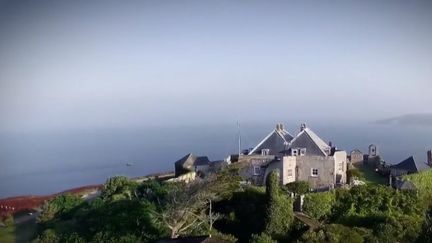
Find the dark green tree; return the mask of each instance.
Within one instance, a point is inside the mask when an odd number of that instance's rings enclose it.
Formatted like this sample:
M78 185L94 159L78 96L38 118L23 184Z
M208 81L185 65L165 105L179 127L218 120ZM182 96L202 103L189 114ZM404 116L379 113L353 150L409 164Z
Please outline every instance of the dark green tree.
M139 184L133 181L132 182L129 178L122 176L117 176L115 177L109 178L106 183L105 183L101 193L101 196L104 201L111 201L124 200L124 199L131 200L134 196L135 198L135 191Z
M267 176L266 187L266 208L265 233L269 235L274 239L283 239L287 234L293 221L293 213L292 200L286 196L281 192L279 175L278 171L273 171Z

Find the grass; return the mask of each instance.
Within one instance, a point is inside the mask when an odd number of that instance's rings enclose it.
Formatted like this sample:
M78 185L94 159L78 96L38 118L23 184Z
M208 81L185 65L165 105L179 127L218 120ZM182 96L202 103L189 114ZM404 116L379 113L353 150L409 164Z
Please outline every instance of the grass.
M405 179L412 182L420 192L430 194L432 193L432 170L426 170L428 171L423 171L419 173L407 175L403 177Z
M362 178L369 184L376 184L387 185L388 183L388 178L382 176L376 172L371 168L365 165L357 165L354 167L358 169L360 173Z
M11 226L4 228L0 228L0 242L7 243L14 243L15 241L15 227Z

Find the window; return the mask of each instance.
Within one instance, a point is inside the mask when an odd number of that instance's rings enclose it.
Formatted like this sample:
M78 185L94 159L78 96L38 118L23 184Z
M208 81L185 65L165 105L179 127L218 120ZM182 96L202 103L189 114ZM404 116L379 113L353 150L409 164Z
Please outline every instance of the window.
M260 166L254 166L253 169L254 175L260 175L261 174L261 170Z
M293 156L297 156L298 154L298 150L296 149L292 149L291 154Z
M306 154L306 148L302 148L301 150L300 148L300 155L303 156Z
M319 174L318 169L316 169L312 168L311 171L311 176L313 177L317 177Z
M287 177L292 177L293 175L293 170L292 169L288 169L287 172Z
M261 155L264 156L270 155L269 154L270 150L268 149L262 149L261 151Z
M343 171L343 164L345 163L341 162L339 164L339 171Z

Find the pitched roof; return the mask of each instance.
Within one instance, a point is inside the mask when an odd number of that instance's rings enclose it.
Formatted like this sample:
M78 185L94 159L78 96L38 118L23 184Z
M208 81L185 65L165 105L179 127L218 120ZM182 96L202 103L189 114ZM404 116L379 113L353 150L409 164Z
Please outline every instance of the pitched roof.
M175 165L184 167L184 168L188 167L193 166L205 165L210 163L210 161L207 156L202 156L198 157L194 155L191 153L188 154L177 161L176 160Z
M403 161L398 164L391 166L392 169L403 170L407 172L408 173L416 173L421 171L424 170L430 169L430 167L425 163L420 163L415 160L413 156L410 156L410 157Z
M274 155L279 154L282 150L286 149L285 148L293 138L293 136L286 130L284 128L282 124L277 124L276 129L275 129L271 132L256 146L249 152L249 155L259 153L261 153L261 149L270 149L269 154Z
M396 181L394 186L398 189L403 190L416 190L416 186L410 181L402 180L398 180Z
M309 128L305 128L291 141L290 148L306 148L306 150L307 154L314 155L327 155L327 151L330 151L331 147Z

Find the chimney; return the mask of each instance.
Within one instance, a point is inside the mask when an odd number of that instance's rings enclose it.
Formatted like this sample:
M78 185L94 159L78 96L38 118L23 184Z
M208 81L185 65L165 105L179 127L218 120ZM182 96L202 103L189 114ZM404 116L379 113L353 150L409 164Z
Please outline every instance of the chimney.
M427 151L427 164L430 166L432 166L432 150L428 150L430 151Z
M302 131L306 128L306 124L304 123L302 123L300 129L300 131Z
M284 125L285 124L281 123L278 125L280 126L280 130L283 131L284 129Z
M332 146L332 142L330 140L328 144L331 148Z
M276 131L279 131L280 129L280 124L278 122L276 125Z

